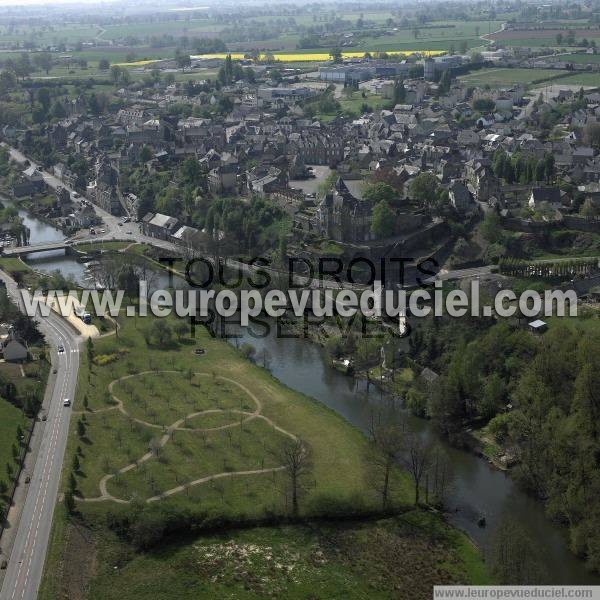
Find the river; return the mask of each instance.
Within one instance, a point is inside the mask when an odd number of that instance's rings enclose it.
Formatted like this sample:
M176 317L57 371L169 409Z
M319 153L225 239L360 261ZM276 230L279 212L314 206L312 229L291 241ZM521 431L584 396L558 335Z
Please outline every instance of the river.
M454 479L447 500L450 521L468 533L479 546L486 547L495 526L503 515L510 515L518 521L540 550L549 578L548 584L600 584L600 577L588 573L583 563L568 550L566 529L558 526L545 517L542 505L517 488L509 475L491 468L486 461L466 452L451 447L443 440L437 439L448 454L453 469ZM254 337L249 330L241 331L241 342L246 341L254 346L260 354L264 348L270 357L268 366L274 376L290 387L316 399L337 412L350 423L366 433L369 426L371 415L381 401L381 394L372 387L369 394L366 390L366 385L340 373L329 366L323 349L304 339L278 337L273 326L265 337ZM28 263L37 270L48 272L58 269L65 275L71 274L81 283L86 268L72 257L55 251L28 256ZM31 232L30 244L64 239L61 231L20 210L21 215ZM430 423L403 412L401 418L406 420L411 428L431 439L438 438ZM482 529L476 523L481 515L485 516L488 525ZM166 285L167 277L162 275L159 283Z

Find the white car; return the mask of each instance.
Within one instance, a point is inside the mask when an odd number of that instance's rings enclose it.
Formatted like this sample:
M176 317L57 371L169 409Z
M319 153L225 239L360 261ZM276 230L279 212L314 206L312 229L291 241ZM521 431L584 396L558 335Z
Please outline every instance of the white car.
M64 407L68 407L72 404L71 403L70 399L67 398L63 400L63 405Z

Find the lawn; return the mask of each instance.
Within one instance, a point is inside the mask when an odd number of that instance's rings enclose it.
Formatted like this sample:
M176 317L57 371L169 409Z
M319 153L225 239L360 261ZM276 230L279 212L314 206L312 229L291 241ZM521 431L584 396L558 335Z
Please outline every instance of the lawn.
M393 108L392 101L379 95L367 94L365 98L363 98L360 92L353 92L352 97L343 97L339 99L342 110L350 112L357 115L361 115L361 109L364 104L368 105L371 111L375 111L387 108Z
M267 470L278 466L276 459L280 445L292 436L301 437L312 452L314 484L304 502L306 513L317 512L323 498L334 498L343 503L357 498L366 506L376 506L377 497L367 484L369 476L369 451L367 440L333 411L281 385L263 369L245 360L238 351L222 341L212 339L203 328L196 328L197 339L190 340L187 333L167 349L145 341L155 319L121 319L120 335L95 341L92 369L87 359L82 362L74 410L81 413L73 422L66 462L68 475L75 453L79 451L78 493L85 498L99 498L101 478L108 476L107 493L125 501L134 496L143 500L207 476L253 470L266 470L253 476L234 476L191 486L165 500L182 506L204 504L212 511L259 516L266 511L285 512L285 499L280 492L285 479L280 472ZM410 486L405 476L399 476L396 499L401 503L411 498ZM77 435L78 418L84 419L85 435ZM203 347L205 354L199 357L192 351L195 346ZM107 500L98 506L108 509L115 503ZM120 473L121 469L137 462L136 466ZM86 511L90 503L80 503L81 510ZM141 460L150 449L152 456Z
M98 252L104 250L119 251L129 247L134 248L138 245L132 247L132 242L128 241L110 241L98 240L100 241L82 244L78 244L74 246L76 250L83 253ZM140 243L139 246L144 247Z
M569 62L579 64L596 64L600 63L600 54L574 53L573 54L561 55L557 57L560 61Z
M491 68L478 70L458 78L467 85L478 86L502 87L520 84L529 85L537 82L551 80L563 76L568 72L563 70L541 69L507 68ZM566 80L562 77L561 84Z
M575 73L571 75L560 79L559 83L562 85L583 86L587 86L596 88L600 86L600 73Z
M40 278L32 268L17 257L0 257L0 269L9 274L12 278L26 286L35 287Z

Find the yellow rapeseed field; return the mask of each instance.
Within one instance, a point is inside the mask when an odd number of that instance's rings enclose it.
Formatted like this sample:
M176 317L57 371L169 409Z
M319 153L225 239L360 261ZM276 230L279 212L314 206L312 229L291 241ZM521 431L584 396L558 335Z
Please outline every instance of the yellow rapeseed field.
M283 62L320 62L327 61L331 58L329 53L310 53L295 52L291 53L273 53L273 57L277 60ZM438 56L446 53L446 51L440 50L401 50L397 51L387 51L387 55L402 56L407 56L413 54L418 54L426 56ZM142 66L152 63L159 62L159 58L154 60L143 60L132 62L117 63L116 66L129 67ZM227 53L216 53L214 54L206 54L192 55L191 59L206 59L217 58L222 59L226 58ZM342 52L342 58L359 58L364 56L367 51L355 51L351 52ZM239 60L244 59L245 54L240 52L230 52L232 59ZM263 59L267 56L261 53L260 58ZM378 51L370 51L374 56Z
M284 62L307 62L326 61L331 59L330 53L309 53L295 52L293 53L273 53L273 57L277 60ZM428 56L435 56L445 54L447 51L439 50L401 50L397 51L387 51L387 55L401 55L420 54ZM191 55L192 59L226 58L227 53L219 53L215 54L209 54ZM342 58L359 58L364 56L367 51L355 51L351 52L342 52ZM242 53L231 52L232 59L243 59L245 55ZM261 53L260 59L264 59L266 55ZM368 51L372 54L376 54L378 51Z

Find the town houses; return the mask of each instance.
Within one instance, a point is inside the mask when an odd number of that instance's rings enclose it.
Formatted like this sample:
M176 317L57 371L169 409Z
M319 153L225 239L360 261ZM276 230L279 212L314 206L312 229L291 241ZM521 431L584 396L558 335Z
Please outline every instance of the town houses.
M56 213L85 228L93 220L85 205L73 206L67 188L111 214L129 217L148 235L199 249L216 237L240 249L256 240L246 223L243 243L215 218L215 206L226 197L248 211L261 198L279 211L277 239L285 237L287 252L316 257L325 246L344 256L355 256L359 250L373 255L412 250L442 259L454 251L460 223L462 234L492 210L507 220L543 220L557 224L566 216L572 225L595 215L599 212L600 157L597 144L589 141L600 114L600 98L593 92L566 93L562 88L546 95L526 94L523 86L488 89L470 87L453 76L468 67L465 57L445 56L413 62L375 59L353 59L321 68L310 77L272 80L269 68L256 68L252 81L240 79L211 92L207 85L190 96L190 87L182 83L156 84L133 93L126 89L118 90L120 109L93 116L81 108L84 100L70 100L68 115L42 129L54 159L50 169L66 188L56 191ZM12 180L14 197L46 193L46 183L38 169L28 166ZM321 108L338 103L343 96L365 98L359 114L340 111L332 118L322 119ZM577 104L572 112L556 118L558 135L549 136L542 118L565 103ZM31 141L15 128L5 132L5 140L26 150ZM162 202L143 188L146 182L160 180L169 197ZM385 201L385 227L375 217ZM387 104L374 110L369 103L376 96ZM377 184L386 184L386 193L378 195ZM187 102L193 112L179 110ZM587 214L580 214L584 200Z

